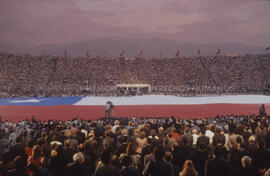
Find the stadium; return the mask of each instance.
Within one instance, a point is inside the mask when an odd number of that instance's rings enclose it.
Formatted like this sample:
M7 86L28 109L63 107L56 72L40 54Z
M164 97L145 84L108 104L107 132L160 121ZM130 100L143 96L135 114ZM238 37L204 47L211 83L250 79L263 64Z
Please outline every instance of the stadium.
M120 117L173 117L191 118L214 117L218 115L247 115L258 114L260 106L265 103L267 108L270 101L268 95L270 91L270 81L268 75L270 62L269 55L235 56L218 55L206 57L201 56L189 57L177 57L165 59L127 58L121 55L117 58L75 58L64 56L42 56L20 55L1 53L1 95L2 115L4 119L25 120L20 114L27 114L27 117L35 116L36 118L62 120L70 120L75 117L93 120L104 117L104 107L107 101L112 101L115 105L114 115ZM11 112L10 108L17 109Z
M93 1L35 1L23 2L3 0L1 7L0 28L0 176L179 176L270 176L270 69L269 24L268 20L270 3L266 1L235 1L225 2L210 0L203 2L170 0L165 2L150 0L146 2L133 2L117 0L113 2L107 0Z

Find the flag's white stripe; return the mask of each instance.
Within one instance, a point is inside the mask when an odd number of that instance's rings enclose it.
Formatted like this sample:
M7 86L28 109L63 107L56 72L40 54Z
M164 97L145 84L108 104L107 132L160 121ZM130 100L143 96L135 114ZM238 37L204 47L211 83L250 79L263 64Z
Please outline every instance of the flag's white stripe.
M147 95L143 96L123 97L87 97L83 98L74 105L105 105L107 101L112 101L114 105L157 105L161 104L165 105L182 104L212 104L221 103L244 104L266 104L270 103L270 96L258 95L244 95L222 96L200 97L178 97L174 96L158 95Z
M25 99L21 100L10 100L7 102L12 103L37 103L41 101L45 100L47 99Z

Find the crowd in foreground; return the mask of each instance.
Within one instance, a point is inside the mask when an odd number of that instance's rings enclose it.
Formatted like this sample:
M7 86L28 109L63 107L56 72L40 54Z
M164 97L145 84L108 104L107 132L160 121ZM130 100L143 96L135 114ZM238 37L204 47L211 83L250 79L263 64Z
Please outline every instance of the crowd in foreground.
M93 121L82 120L77 118L70 121L55 121L49 120L45 122L38 121L34 118L15 123L1 121L0 145L0 176L143 176L242 176L270 176L270 133L269 116L254 116L231 116L211 118L206 118L198 120L184 120L172 118L160 118L102 119Z

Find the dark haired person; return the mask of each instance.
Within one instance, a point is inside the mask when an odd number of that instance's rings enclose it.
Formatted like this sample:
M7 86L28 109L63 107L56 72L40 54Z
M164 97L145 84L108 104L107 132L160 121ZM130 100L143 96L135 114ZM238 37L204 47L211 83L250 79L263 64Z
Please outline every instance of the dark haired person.
M261 116L267 116L267 114L265 110L265 105L263 103L259 110L260 117Z
M224 134L221 133L221 128L217 127L214 134L213 139L212 145L214 146L221 145L223 146L225 143L225 138Z
M58 145L52 150L51 154L49 167L52 176L64 176L65 172L65 168L67 163L69 163L69 160L65 157L62 145Z
M34 145L34 143L33 139L29 139L27 142L27 146L25 148L25 152L28 158L29 157L33 154L32 153Z
M205 176L228 176L230 175L229 171L230 171L229 163L226 159L225 157L226 153L227 152L225 147L221 146L217 146L215 149L214 154L214 158L207 160L205 167Z
M231 151L230 154L230 161L234 170L236 171L237 170L242 167L241 161L242 157L246 156L250 156L252 155L248 152L249 151L244 148L246 148L244 144L245 143L239 143L238 145L237 143L237 147L236 149Z
M96 176L120 176L120 173L117 167L114 166L110 163L112 158L111 151L109 150L104 150L101 156L101 162L97 167L96 172Z
M156 148L155 148L154 152L154 156L155 160L154 161L150 161L145 168L143 172L143 175L146 176L173 176L173 174L171 166L163 159L165 154L165 153L164 149L160 146Z
M10 147L10 153L13 161L17 156L21 156L26 162L27 158L27 157L25 153L25 148L23 144L22 143L22 138L21 136L17 136L15 140L16 143Z
M12 159L12 157L10 153L11 152L4 152L2 156L2 160L0 162L0 175L3 176L7 176L7 174L9 170L13 170L15 167L15 165Z
M200 176L204 176L205 172L204 174L205 164L208 158L209 152L206 145L202 144L196 149L194 149L191 155L191 158L195 167L195 168L198 172Z
M141 176L141 174L138 169L134 168L136 167L131 167L132 159L128 154L126 157L125 155L121 163L123 166L121 170L120 171L120 175L123 176Z
M208 146L210 143L210 138L209 137L205 135L206 130L205 129L201 129L201 134L197 139L197 144L195 145L199 146L203 145Z
M111 113L114 113L112 112L114 107L114 106L112 102L111 101L107 101L109 102L106 102L105 107L105 118L110 118L111 117Z
M253 154L254 164L254 168L255 166L256 171L260 171L265 169L269 167L270 165L270 152L263 147L265 146L263 141L262 140L258 140L260 141L257 141L257 149Z
M15 161L15 169L8 172L8 176L28 176L28 174L26 168L26 164L23 158L19 156L17 156L14 161Z
M187 141L187 145L192 146L193 142L193 137L190 133L189 135L189 128L188 127L184 127L184 133L183 134L179 136L178 141L180 143L184 142L183 141L183 138L187 138L188 142Z
M184 164L187 159L190 159L190 155L192 150L192 148L188 143L188 139L185 137L183 137L183 139L181 143L180 142L178 146L174 146L173 154L173 158L172 162L176 167L177 165L176 171L174 172L179 173L181 171Z

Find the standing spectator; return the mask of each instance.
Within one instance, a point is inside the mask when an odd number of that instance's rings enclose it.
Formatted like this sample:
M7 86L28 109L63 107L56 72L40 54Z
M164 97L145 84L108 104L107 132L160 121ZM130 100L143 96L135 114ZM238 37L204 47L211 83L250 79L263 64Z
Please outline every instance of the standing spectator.
M192 133L193 141L193 145L196 145L198 137L199 137L197 130L198 129L193 129L192 131L193 135Z
M123 176L141 176L140 172L139 171L139 170L134 167L131 167L132 160L130 156L127 155L123 157L122 163L123 167L122 168L120 171L120 175Z
M26 168L26 164L23 158L19 156L17 156L14 161L15 161L15 169L8 172L8 176L28 176L28 174Z
M40 170L40 175L43 176L51 176L51 173L48 167L47 161L46 161L45 157L41 160L41 164L42 168Z
M12 159L12 157L10 153L9 152L5 152L4 154L3 152L2 161L0 161L0 174L3 176L7 176L8 172L9 171L14 169L15 167L15 165Z
M181 169L182 171L182 168L186 160L190 159L190 155L192 150L191 146L188 145L188 139L185 137L183 137L183 139L182 143L179 144L179 146L175 146L174 148L173 155L173 164L178 167L178 174Z
M243 136L242 134L244 141L245 145L248 145L248 141L250 136L252 135L248 127L246 127L248 126L244 127L243 132Z
M250 157L250 153L248 153L248 152L245 148L243 143L239 143L237 146L236 150L231 151L231 162L234 169L235 170L239 170L237 169L241 168L241 159L245 156L249 155Z
M16 134L15 130L14 130L11 128L10 128L9 141L10 144L15 144Z
M242 143L244 141L242 136L238 134L235 133L235 131L232 131L232 133L229 137L229 140L228 145L231 150L235 150L237 148L237 144L240 143Z
M21 156L23 159L27 160L27 157L25 153L25 148L21 142L22 142L22 140L21 136L17 136L15 142L16 140L16 143L10 147L10 153L13 161L17 156Z
M146 135L144 131L141 131L139 135L139 138L136 139L138 144L137 151L136 149L137 153L141 154L140 153L142 152L142 148L146 146L147 142L147 140Z
M67 165L65 173L66 173L66 176L88 176L86 168L83 164L85 160L84 161L84 156L81 152L77 152L79 153L74 154L73 159L73 163L70 163Z
M111 153L111 151L107 150L103 151L103 152L101 156L101 161L100 165L97 166L96 172L96 176L120 176L120 173L118 168L110 164L112 158Z
M257 171L260 170L262 170L266 168L270 165L270 152L264 148L264 142L260 140L261 141L257 141L257 149L254 153L253 155L255 168Z
M198 146L203 145L208 146L210 142L210 141L209 137L205 135L205 129L201 129L201 134L198 138L197 140L197 144L196 145Z
M247 156L243 156L241 160L242 167L238 169L237 174L237 176L256 176L256 173L254 169L251 165L252 161L251 157Z
M207 129L205 133L205 136L209 137L209 139L211 141L209 141L211 145L213 140L214 134L211 130L211 125L207 125Z
M226 148L221 146L217 146L215 149L214 154L215 155L214 158L207 160L205 168L205 176L229 176L230 174L229 169L229 163L225 158L225 156Z
M128 143L126 153L128 155L132 158L132 166L135 167L139 168L141 164L140 154L137 153L136 150L138 146L136 139L130 139L132 140Z
M41 169L41 161L43 157L42 157L41 153L41 149L39 145L35 145L33 148L32 156L29 157L28 161L28 165L32 165L31 164L39 170ZM33 174L31 171L28 173Z
M263 141L264 143L264 147L266 148L267 141L267 137L268 133L267 128L264 128L266 127L262 124L264 123L258 122L258 126L255 130L256 141Z
M183 138L185 138L189 141L187 141L187 145L192 146L193 142L193 138L192 135L189 134L189 129L190 128L186 127L184 129L184 134L180 135L179 139L178 140L179 143L182 143L183 142Z
M201 144L198 148L197 150L193 151L191 157L195 167L198 172L200 176L204 176L205 172L204 174L205 164L208 158L209 152L207 149L207 146L203 144Z
M28 158L29 157L32 155L32 151L33 149L34 143L32 139L29 139L27 142L27 146L25 148L25 152Z
M121 127L119 126L120 124L118 120L115 120L114 122L114 126L112 128L112 132L115 133L117 128Z
M61 145L57 145L55 149L51 151L51 156L49 168L51 172L52 176L64 176L65 172L65 168L67 163L69 163L69 162L63 153L63 146Z
M221 135L221 129L217 127L216 130L215 135L214 133L212 145L214 146L221 145L223 146L225 143L225 137L222 133Z
M173 175L172 170L169 164L163 160L165 153L162 147L158 146L154 151L154 156L155 160L151 162L148 163L143 172L143 175L146 176L150 176L148 175L155 176L171 176Z
M198 176L198 173L195 168L191 160L186 160L185 162L182 170L179 174L179 176Z

